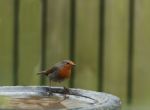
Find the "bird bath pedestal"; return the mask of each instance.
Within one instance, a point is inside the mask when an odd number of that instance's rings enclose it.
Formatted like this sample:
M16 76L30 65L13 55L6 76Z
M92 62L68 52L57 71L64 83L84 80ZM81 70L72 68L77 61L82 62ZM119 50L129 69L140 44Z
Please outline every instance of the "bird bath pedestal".
M120 110L121 104L120 99L117 97L110 94L99 92L92 91L79 89L69 89L69 91L67 95L66 92L63 87L51 87L51 88L47 86L0 86L0 109L6 110L4 109L23 110L54 110L52 109L59 110ZM52 93L52 94L49 92L50 90Z

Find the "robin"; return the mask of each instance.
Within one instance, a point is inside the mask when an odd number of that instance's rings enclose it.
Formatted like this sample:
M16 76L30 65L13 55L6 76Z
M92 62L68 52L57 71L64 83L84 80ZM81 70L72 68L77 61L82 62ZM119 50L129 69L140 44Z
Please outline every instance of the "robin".
M62 61L55 64L55 65L48 69L44 71L39 72L38 74L48 76L50 83L51 86L51 81L57 82L61 82L70 77L71 73L71 69L75 66L75 63L73 61L69 60L64 60Z
M44 71L42 71L37 74L42 75L48 76L50 82L51 84L51 81L57 82L61 82L70 77L71 73L71 69L76 65L73 61L69 60L64 60L62 61L55 64L55 65L48 69ZM80 96L94 100L96 100L87 96L85 96L81 94L75 93L71 93L77 96ZM67 94L69 94L70 93L68 88L65 88L64 86L64 93ZM48 94L48 95L52 94L52 92L48 90L46 90ZM68 97L66 95L65 94L64 100Z

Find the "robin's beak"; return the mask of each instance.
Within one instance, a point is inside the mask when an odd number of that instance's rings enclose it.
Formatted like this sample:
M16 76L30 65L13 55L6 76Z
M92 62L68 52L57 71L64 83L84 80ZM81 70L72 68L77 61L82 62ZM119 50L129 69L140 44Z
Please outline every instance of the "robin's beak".
M71 65L75 66L76 64L73 62L71 62Z

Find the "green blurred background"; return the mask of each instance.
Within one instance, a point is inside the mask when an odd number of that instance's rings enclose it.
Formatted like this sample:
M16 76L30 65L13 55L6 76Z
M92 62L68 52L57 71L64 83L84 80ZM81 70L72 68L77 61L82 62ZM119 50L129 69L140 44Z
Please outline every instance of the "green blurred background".
M133 44L133 58L132 73L133 77L132 84L132 102L130 106L127 103L128 80L129 48L129 24L130 0L105 0L104 35L104 55L103 59L104 79L103 85L104 87L104 91L120 97L123 103L123 109L128 110L150 110L150 57L150 24L149 26L150 18L150 0L134 0L134 13ZM75 61L77 65L75 69L75 80L74 78L75 88L80 88L92 90L98 90L99 80L99 62L99 37L100 8L101 0L75 0L76 2L75 18L76 22L75 35ZM35 74L40 71L41 59L41 51L42 15L42 0L20 0L19 5L19 11L18 48L18 85L40 85L40 78ZM69 58L70 54L70 6L71 0L47 0L47 28L46 38L47 36L46 45L46 68L61 60ZM14 39L14 0L0 0L0 85L13 85L13 69L16 65L13 65ZM61 85L68 86L69 81L65 81ZM46 81L46 85L48 85L48 81Z

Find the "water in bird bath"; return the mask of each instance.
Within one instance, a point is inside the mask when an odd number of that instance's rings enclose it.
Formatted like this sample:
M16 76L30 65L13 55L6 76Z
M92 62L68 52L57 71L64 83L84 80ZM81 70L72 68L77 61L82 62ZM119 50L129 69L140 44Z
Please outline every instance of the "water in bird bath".
M21 110L19 109L32 110L41 110L45 109L43 110L64 109L68 109L79 108L84 107L89 105L90 101L90 100L86 102L87 101L78 100L77 96L76 98L72 96L70 96L71 98L64 99L64 96L60 95L56 94L58 95L50 96L46 96L46 97L44 96L40 97L42 96L23 96L25 97L21 96L22 97L18 96L0 96L0 109L17 109Z
M60 102L63 100L57 97L42 97L38 96L22 97L15 97L9 96L11 97L7 96L1 96L0 99L0 108L3 109L24 109L29 110L27 109L33 110L54 109L62 109L67 108Z

